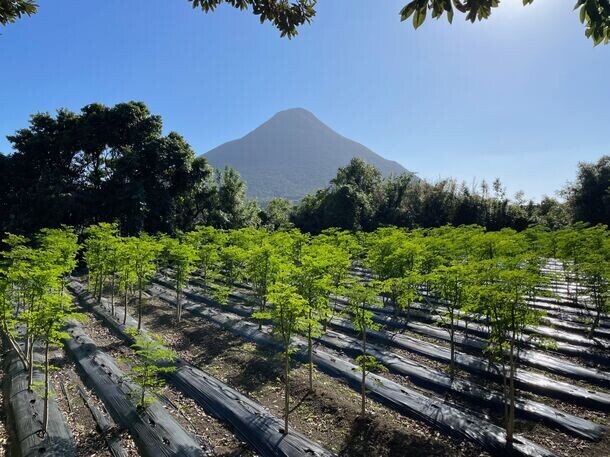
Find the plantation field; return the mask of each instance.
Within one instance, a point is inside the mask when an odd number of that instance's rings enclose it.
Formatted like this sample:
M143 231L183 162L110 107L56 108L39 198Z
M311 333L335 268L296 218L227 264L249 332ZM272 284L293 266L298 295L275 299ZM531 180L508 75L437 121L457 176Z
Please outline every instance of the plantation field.
M610 455L610 311L609 307L610 239L606 227L574 227L554 232L540 230L486 232L476 226L409 231L391 228L355 234L332 230L313 237L296 231L220 230L204 227L176 237L158 236L121 237L115 224L98 224L78 234L69 228L42 231L33 241L11 235L6 240L1 273L2 301L4 408L1 432L6 451L24 455L332 456L465 456L496 455L601 457Z

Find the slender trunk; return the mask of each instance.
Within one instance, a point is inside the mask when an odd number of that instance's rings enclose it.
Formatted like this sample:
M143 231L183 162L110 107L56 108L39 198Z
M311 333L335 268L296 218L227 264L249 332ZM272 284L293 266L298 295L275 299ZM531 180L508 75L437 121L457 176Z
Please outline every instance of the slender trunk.
M29 374L30 359L30 341L29 330L29 326L26 326L25 342L24 353L26 360L24 364L24 368L27 369ZM28 376L28 389L29 389L31 385L29 375Z
M515 410L515 399L514 376L515 371L514 348L514 344L511 338L511 342L509 352L509 385L508 389L509 399L509 408L507 422L506 435L507 445L512 447L513 436L514 432Z
M34 355L33 346L33 340L30 336L29 340L28 357L28 390L32 390L33 379L34 369L34 358L33 353Z
M450 309L450 375L452 379L455 374L455 357L454 326L454 320L453 309Z
M177 287L176 290L176 317L177 323L181 323L181 316L182 312L181 305L181 296L179 287Z
M362 343L362 356L363 354L362 363L362 367L361 390L361 415L363 419L366 417L366 329L367 328L363 327L362 336L363 336Z
M123 321L123 325L126 325L126 321L128 312L128 287L126 284L125 288L124 299L124 310Z
M23 365L24 369L28 368L27 352L24 353L20 348L15 340L8 330L6 322L3 322L3 326L4 332L11 346L12 350L14 350Z
M309 322L308 329L308 356L309 388L309 392L313 392L313 365L312 342L312 326ZM309 314L309 318L312 319L312 314L310 309Z
M144 409L145 403L145 387L143 383L141 390L140 408Z
M111 312L114 317L115 311L114 301L115 283L115 277L113 273L111 281Z
M504 401L504 413L505 429L507 432L509 428L508 424L509 414L509 407L510 399L509 401L508 383L508 379L505 361L502 361L502 370L503 382L502 382ZM508 439L507 442L508 445Z
M48 426L49 400L49 345L49 337L47 334L47 340L45 346L45 370L44 377L45 375L44 388L44 402L43 423L42 427L45 434L46 434Z
M103 271L101 268L99 274L98 278L98 282L97 301L98 306L101 302L102 293L103 289Z
M142 318L142 281L140 278L138 281L138 318L137 331L141 330Z
M288 346L286 344L284 354L285 385L284 406L284 435L288 434L289 430L289 387L290 389L289 382L289 355Z

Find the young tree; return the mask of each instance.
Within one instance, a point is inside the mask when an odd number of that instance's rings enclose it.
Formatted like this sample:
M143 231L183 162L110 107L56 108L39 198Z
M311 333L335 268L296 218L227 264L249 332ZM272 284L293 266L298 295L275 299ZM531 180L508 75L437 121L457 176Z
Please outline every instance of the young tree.
M38 235L38 240L40 247L51 255L51 261L58 270L60 276L62 294L69 276L77 266L76 256L80 248L78 241L78 237L73 228L64 226L59 229L42 229Z
M136 332L132 333L135 343L131 346L135 351L136 357L132 360L131 377L138 384L139 389L136 393L138 400L138 408L144 409L154 401L154 394L158 392L165 384L164 380L159 376L164 373L169 373L177 369L170 363L178 358L177 354L172 350L165 347L161 339L154 335L144 336Z
M88 271L89 283L98 305L101 303L101 299L105 282L109 272L109 256L111 249L118 234L118 224L100 223L89 227L85 231L85 259Z
M177 323L181 323L182 311L182 305L181 301L182 295L182 291L190 279L191 275L195 268L195 264L198 259L195 248L187 242L181 241L177 239L169 237L162 237L161 242L167 261L167 265L173 270L174 286L176 294L176 319Z
M35 330L35 340L39 339L44 347L44 361L42 367L44 376L43 387L44 410L42 428L45 433L48 427L50 388L50 373L51 369L49 356L51 346L60 344L63 339L70 337L63 329L67 321L71 319L82 319L82 316L74 311L73 305L71 297L62 293L61 290L56 290L43 296L39 307L33 311L32 319Z
M290 359L292 352L291 341L293 336L297 333L305 330L308 326L307 313L307 301L297 292L297 288L286 283L288 277L284 274L284 278L278 282L270 286L268 294L268 298L272 308L258 312L253 315L257 319L271 320L273 327L273 334L282 344L283 351L284 373L284 428L283 433L287 434L289 430L290 396Z
M35 364L34 349L39 342L44 348L42 394L44 401L44 409L42 423L43 432L47 431L48 421L49 379L50 367L49 352L52 345L57 344L64 335L62 329L67 320L75 317L71 297L63 293L66 277L75 266L75 257L79 247L72 229L63 228L54 230L42 230L36 238L40 247L34 248L26 245L26 238L8 236L6 242L10 250L4 254L4 263L0 279L2 318L3 330L22 361L28 373L28 390L39 386L33 381ZM25 327L25 354L21 352L16 340L18 335L16 331L18 325Z
M136 241L134 237L128 237L126 238L120 238L118 245L117 243L116 251L118 260L117 271L117 283L119 295L122 293L124 310L123 315L123 323L125 326L127 320L129 300L129 293L137 284L137 277L135 268L134 253Z
M372 320L373 314L369 307L379 307L381 304L378 299L379 290L370 284L366 285L355 282L346 288L350 315L353 325L360 334L362 344L361 355L356 358L356 362L359 364L361 372L361 415L364 419L366 415L366 380L367 372L376 369L384 369L374 357L367 354L367 331L376 329L380 326Z
M515 409L515 378L517 363L516 355L526 327L539 325L542 314L528 305L528 300L536 294L538 288L543 285L544 281L539 272L539 259L530 259L522 256L516 259L512 258L485 261L479 266L485 273L488 279L478 287L477 291L479 306L486 308L486 313L489 317L490 332L486 352L492 360L500 364L503 376L503 389L505 400L505 419L506 437L508 446L512 446L514 431Z
M261 312L265 310L267 304L269 289L271 285L275 283L278 274L283 260L274 247L268 239L264 239L258 246L253 246L246 255L247 257L245 271L245 275L252 286L255 299Z
M318 245L307 245L303 247L296 269L292 273L291 283L295 285L299 294L306 300L306 314L307 324L304 332L307 338L308 348L309 390L313 393L313 359L312 350L314 337L319 335L321 330L321 323L328 318L330 311L328 300L331 289L331 278L328 272L328 267L330 263L328 252Z
M584 278L584 285L595 308L595 316L592 321L589 330L589 338L592 338L595 331L598 327L602 314L610 312L610 263L608 254L604 255L603 252L598 251L596 252L590 252L586 259L581 264L582 277Z
M220 249L226 243L227 235L225 231L216 229L209 226L198 226L195 230L186 234L185 240L195 248L197 256L196 266L204 287L208 287L209 281L215 278L219 275Z
M434 270L434 272L428 275L428 280L437 296L442 299L446 312L441 313L442 324L448 327L450 338L450 374L452 378L455 374L455 324L461 310L468 307L472 302L473 290L472 285L471 270L468 264L464 263L456 263L450 266L440 266Z
M132 238L129 244L130 250L130 255L133 260L133 268L136 280L136 286L138 294L138 310L137 308L138 320L137 329L140 330L142 325L143 303L142 295L147 283L152 275L156 272L157 268L156 260L162 246L152 237L144 233L139 236Z

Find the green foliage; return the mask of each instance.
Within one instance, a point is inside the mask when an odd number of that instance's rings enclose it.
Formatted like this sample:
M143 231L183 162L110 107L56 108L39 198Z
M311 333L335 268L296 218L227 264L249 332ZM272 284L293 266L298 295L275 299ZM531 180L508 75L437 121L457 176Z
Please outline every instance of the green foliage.
M11 347L20 358L28 373L28 389L38 389L44 397L44 408L41 428L46 431L48 423L48 402L50 394L49 374L52 369L49 356L50 347L60 343L62 339L69 337L63 329L69 319L79 319L83 317L75 312L71 296L64 293L64 286L67 278L76 265L76 255L80 247L73 229L68 226L60 229L45 229L37 234L33 244L23 236L7 235L4 241L7 248L2 254L2 261L0 265L0 324L3 332ZM34 346L44 348L44 361L41 365L34 362ZM35 365L44 373L44 381L36 386L33 379ZM18 330L25 330L24 337ZM19 342L23 338L23 349Z
M109 107L99 104L86 105L77 113L61 109L55 115L40 113L32 115L29 126L9 137L14 152L1 160L2 174L7 180L0 197L3 202L0 209L0 230L31 233L43 227L56 227L68 223L82 227L101 221L118 221L124 233L134 235L141 231L174 233L193 229L196 224L211 224L232 227L256 223L257 209L244 202L243 183L234 172L225 171L226 178L217 183L204 157L198 157L184 139L174 132L163 137L161 117L151 114L145 103L129 102ZM237 213L231 208L240 208Z
M259 17L261 23L269 21L279 30L282 37L286 36L292 38L298 34L298 27L306 23L309 23L315 14L315 10L316 0L298 0L291 2L283 0L188 0L193 3L193 8L199 7L205 12L213 11L221 4L227 4L239 9L244 10L251 7L253 14Z
M261 23L268 21L280 32L280 36L291 38L297 35L299 26L310 23L316 13L316 0L189 0L194 8L199 8L205 12L214 11L219 5L226 4L241 10L251 9L252 14L258 17ZM438 19L445 15L451 24L456 11L465 15L465 19L472 22L488 19L494 8L500 6L500 0L412 0L400 10L400 18L402 22L412 17L413 26L417 29L423 24L429 10L432 18ZM610 40L610 3L606 0L577 0L574 9L579 11L579 19L585 26L585 36L593 41L595 45L602 43L607 44ZM5 0L0 3L0 25L5 25L18 19L25 15L29 16L37 12L37 3L32 0ZM522 0L524 6L531 4L535 0Z
M154 395L160 391L165 385L165 380L159 376L165 373L169 373L175 371L176 367L170 364L178 358L177 354L172 350L165 347L162 340L156 336L144 336L136 332L131 334L135 341L132 346L136 357L131 360L132 365L130 377L138 384L139 389L133 392L134 396L138 403L139 408L145 408L154 402Z
M452 22L456 11L465 15L465 19L472 22L488 19L493 9L501 5L501 0L470 0L466 1L444 0L411 0L400 12L400 17L402 22L412 17L413 25L416 29L422 25L426 18L427 12L431 10L431 17L438 19L445 15L450 24ZM610 39L610 4L605 0L577 0L574 10L579 10L580 20L585 26L585 34L587 38L591 38L596 45L602 42L606 45ZM522 0L524 6L533 3L533 0Z
M595 163L589 163L583 162L579 163L576 181L568 185L564 191L564 195L567 199L570 212L573 221L584 221L593 224L603 224L610 225L610 156L603 156Z
M529 225L540 224L556 229L564 226L570 221L566 205L547 197L539 204L525 200L519 195L512 200L508 198L502 184L497 180L493 182L493 194L485 180L478 186L469 187L464 183L460 184L454 180L448 179L432 183L416 178L409 174L382 179L374 168L355 158L347 167L340 169L329 186L305 197L293 212L292 219L296 227L306 232L317 233L332 227L354 230L372 231L380 227L395 226L410 228L422 227L426 228L439 227L449 224L456 226L467 225L479 225L491 230L499 230L506 227L524 231Z
M85 240L84 244L85 248L84 258L87 266L89 277L89 285L92 289L92 293L96 298L99 305L105 282L111 268L111 260L114 243L118 234L118 224L100 223L88 227L84 232L85 236Z
M0 25L4 26L17 20L25 15L30 16L37 12L38 6L35 0L2 0L0 3Z
M361 334L362 346L361 353L356 359L362 375L361 380L361 416L365 418L366 412L366 381L367 371L383 369L373 356L367 355L367 331L370 329L374 330L380 327L373 320L373 313L370 308L382 306L378 299L379 290L372 284L365 285L358 282L352 282L346 289L346 296L348 300L348 308L352 322L357 331Z
M188 282L196 266L198 259L196 248L190 243L173 238L167 237L163 237L160 239L166 266L172 269L176 294L176 318L177 322L181 321L182 312L181 295L184 288Z
M272 230L284 230L292 228L293 224L290 220L290 216L293 206L290 201L284 198L273 198L268 202L264 213L263 224L266 227Z
M305 331L309 326L307 302L298 292L296 287L287 283L291 275L290 269L295 267L286 266L281 273L281 280L269 287L268 298L271 304L271 309L254 313L253 317L264 320L271 320L273 327L273 335L282 343L284 360L284 389L285 393L284 416L285 420L284 433L288 434L290 409L289 394L290 381L289 377L290 369L290 357L292 352L291 343L292 337L298 332Z

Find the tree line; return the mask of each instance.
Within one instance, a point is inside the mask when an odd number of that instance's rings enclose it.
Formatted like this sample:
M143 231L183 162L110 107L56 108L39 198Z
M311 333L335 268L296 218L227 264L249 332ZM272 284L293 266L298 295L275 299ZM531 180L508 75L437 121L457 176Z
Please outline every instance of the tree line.
M153 115L142 102L128 102L109 107L99 104L86 105L77 113L61 109L55 116L40 112L31 117L29 126L8 137L13 149L10 155L0 155L0 231L30 235L42 228L58 228L63 224L81 228L100 222L118 222L123 234L132 235L141 232L174 234L193 230L196 225L209 225L220 228L265 227L276 229L293 226L314 234L331 227L370 231L382 226L392 225L410 228L476 224L491 230L498 230L507 227L522 231L531 225L542 225L555 229L577 221L610 224L610 157L604 156L595 164L580 163L577 179L562 191L567 203L546 196L540 203L525 200L521 193L510 199L500 181L471 186L449 179L431 183L410 175L392 176L384 179L375 168L356 158L340 169L328 187L308 195L296 205L284 199L274 199L263 207L246 197L246 185L234 169L212 170L204 156L197 156L185 140L175 131L163 136L161 116Z

